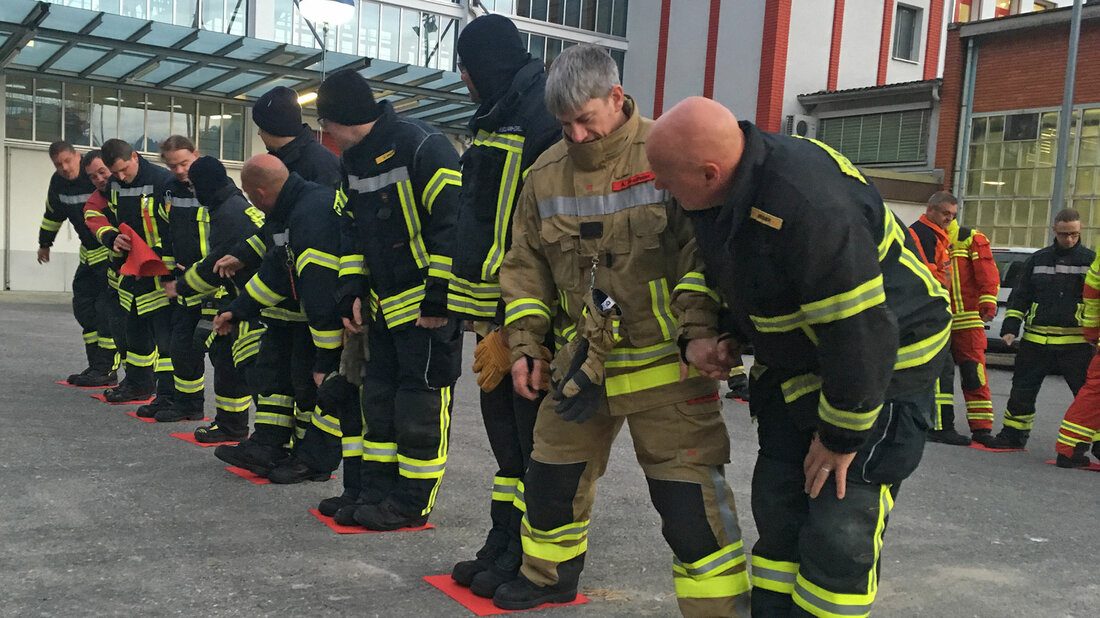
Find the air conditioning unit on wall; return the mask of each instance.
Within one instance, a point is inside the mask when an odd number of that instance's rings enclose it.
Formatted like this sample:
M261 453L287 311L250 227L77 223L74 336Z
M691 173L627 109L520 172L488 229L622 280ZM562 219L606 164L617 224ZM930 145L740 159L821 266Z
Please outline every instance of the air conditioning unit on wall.
M810 138L816 138L817 134L817 119L811 116L798 114L786 115L783 130L784 134Z

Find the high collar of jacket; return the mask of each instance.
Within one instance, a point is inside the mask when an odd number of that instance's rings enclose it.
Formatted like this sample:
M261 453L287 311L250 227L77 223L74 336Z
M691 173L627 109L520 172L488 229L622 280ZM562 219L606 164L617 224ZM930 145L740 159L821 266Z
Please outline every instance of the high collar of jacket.
M306 181L295 172L291 172L279 193L268 217L272 222L279 222L280 225L285 224L291 212L292 212L305 185Z
M208 201L200 199L200 203L208 209L212 211L233 197L241 193L239 189L231 178L227 178L225 183L215 189L211 195L201 197L207 197Z
M758 172L767 159L767 148L764 142L763 135L755 125L747 121L740 121L739 125L744 134L744 149L723 204L707 209L687 212L695 222L696 230L721 230L728 246L747 217L758 192Z
M271 152L279 158L285 163L295 162L300 156L303 150L310 141L315 141L313 130L308 125L303 123L299 134L292 140L276 150Z
M381 112L370 131L361 141L344 152L345 158L352 159L369 156L373 158L373 153L387 149L392 141L391 132L391 127L397 120L397 115L392 106L388 101L383 100L376 103Z
M1081 244L1080 242L1069 248L1062 248L1055 240L1052 244L1053 250L1056 256L1061 257L1065 257L1070 255L1077 251Z
M149 176L149 172L152 165L138 153L138 171L133 180L129 182L124 182L116 176L112 177L118 181L121 187L126 188L141 186L145 184Z
M938 225L927 217L927 214L922 214L919 219L919 220L931 229L938 239L945 242L950 242L951 238L949 234Z
M508 88L503 91L500 95L483 101L474 117L469 121L469 127L475 134L480 129L492 131L499 127L506 117L516 108L532 88L539 83L539 78L544 72L544 65L541 59L532 58L515 73Z
M591 171L599 169L605 166L607 162L620 156L634 140L640 124L636 106L632 98L626 95L624 101L622 109L627 118L623 125L619 127L606 136L591 142L576 143L567 140L569 156L578 168L585 171Z

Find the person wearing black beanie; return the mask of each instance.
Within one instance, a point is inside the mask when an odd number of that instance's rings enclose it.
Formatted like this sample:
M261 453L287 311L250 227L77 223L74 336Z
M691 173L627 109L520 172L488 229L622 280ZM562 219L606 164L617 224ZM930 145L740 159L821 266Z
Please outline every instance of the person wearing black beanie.
M290 171L297 173L305 179L335 189L340 183L341 175L338 157L315 140L313 129L303 123L297 92L287 87L279 86L268 91L257 100L252 110L253 121L258 127L258 134L270 154L279 158Z
M531 56L524 45L517 28L511 20L501 15L491 14L479 17L472 21L461 31L457 44L457 52L460 59L460 69L471 78L467 83L473 100L478 103L494 103L511 84L516 72L530 61Z
M278 86L263 94L256 102L252 109L253 120L259 129L275 137L296 137L301 130L302 122L301 106L298 102L298 93L292 89L284 86Z
M322 123L335 122L347 126L365 125L374 121L381 115L381 109L375 100L373 90L365 78L354 69L346 69L334 73L325 79L318 91L317 105L318 117Z
M504 307L500 300L499 268L505 251L509 248L512 212L523 185L522 170L528 169L542 152L562 136L560 125L546 109L543 96L546 77L543 62L528 55L511 20L498 15L488 15L472 20L460 34L458 44L463 79L470 91L471 100L482 104L468 125L474 142L463 154L463 174L456 236L464 240L455 249L448 305L463 319L472 321L479 336L477 355L482 416L497 464L489 510L491 525L485 543L473 559L456 563L451 578L480 596L492 598L498 586L515 578L521 561L520 524L523 514L512 504L515 491L526 470L532 447L534 422L541 398L531 401L515 394L510 377L510 352L499 333Z

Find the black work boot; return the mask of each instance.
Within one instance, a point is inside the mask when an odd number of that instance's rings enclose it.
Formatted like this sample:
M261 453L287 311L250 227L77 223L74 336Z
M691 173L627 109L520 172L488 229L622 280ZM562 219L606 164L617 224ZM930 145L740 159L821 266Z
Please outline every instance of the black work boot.
M938 430L930 430L927 435L927 440L933 442L941 443L951 445L966 446L971 443L971 439L960 434L953 428Z
M1092 442L1091 451L1094 457L1100 460L1100 440Z
M76 386L87 387L114 386L118 383L116 371L109 371L105 372L97 369L90 368L81 374L70 376L69 383Z
M989 447L994 438L990 429L980 429L972 431L971 441L982 445L986 447Z
M728 378L727 383L729 390L724 397L737 400L745 402L749 402L749 389L748 376L744 373Z
M105 401L112 403L121 403L147 400L153 393L155 388L152 384L144 385L138 384L134 382L123 380L123 382L116 387L105 390L103 394Z
M410 514L403 512L393 500L384 500L376 504L369 504L358 506L354 512L354 519L360 525L369 530L382 531L391 531L406 528L413 528L425 525L428 519L428 515Z
M221 445L215 448L215 457L231 465L246 469L260 476L266 477L277 464L287 458L288 454L285 448L265 445L256 442L250 439L246 439L237 445Z
M521 574L516 578L498 587L493 597L493 604L502 609L513 610L531 609L546 603L568 603L576 599L580 572L583 568L584 554L578 556L558 565L558 583L548 586L540 586L533 583Z
M1010 427L1004 427L1001 431L987 446L992 449L999 449L1003 450L1014 449L1021 449L1025 448L1030 432L1017 429Z
M1075 468L1088 467L1091 463L1087 453L1089 446L1086 442L1082 444L1078 444L1074 447L1072 456L1068 457L1062 453L1058 453L1056 460L1057 467L1064 468Z
M493 598L497 589L502 585L517 578L519 574L519 570L522 565L522 548L519 541L515 540L509 544L506 550L498 554L489 567L476 575L470 585L470 589L475 595L486 598Z
M312 468L298 457L292 456L275 466L266 477L273 483L280 484L295 484L307 481L314 481L321 482L329 480L331 476L330 472L316 470Z
M239 442L247 437L247 428L238 430L220 426L216 421L210 424L202 426L196 429L194 433L195 440L200 443L209 444L223 442Z
M173 397L169 406L155 410L154 419L158 422L176 422L186 420L202 420L204 417L204 402L200 393L200 397L186 396L181 396Z
M77 385L77 381L81 378L86 375L94 369L90 366L85 368L85 369L78 373L69 375L65 382L70 384Z
M360 455L356 454L352 456L343 458L343 486L344 490L341 495L328 498L321 500L318 506L318 512L328 517L334 517L337 511L344 507L355 503L361 491L361 467L362 459Z

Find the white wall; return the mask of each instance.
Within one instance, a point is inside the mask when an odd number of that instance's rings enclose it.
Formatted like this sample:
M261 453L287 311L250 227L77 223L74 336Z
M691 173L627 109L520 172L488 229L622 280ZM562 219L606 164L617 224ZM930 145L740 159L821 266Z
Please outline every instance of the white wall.
M797 100L798 95L824 90L827 85L829 56L831 43L834 3L823 0L792 2L789 43L786 70L786 80L783 95L783 116L806 113Z
M883 4L881 0L847 0L845 5L837 86L839 90L872 86L877 83L877 61L880 50L880 37L883 13Z
M755 121L758 92L765 3L761 1L739 0L735 2L723 2L721 7L714 87L714 98L731 109L739 119Z
M628 6L627 25L627 37L629 41L629 49L625 55L625 59L622 79L624 91L634 98L643 115L649 117L653 116L655 81L660 24L660 0L635 0ZM666 87L665 99L667 102L669 94Z
M702 95L704 86L709 18L709 2L701 2L697 0L672 0L671 4L664 95L664 110L669 109L676 103L688 97ZM635 4L630 4L630 11L635 10Z

